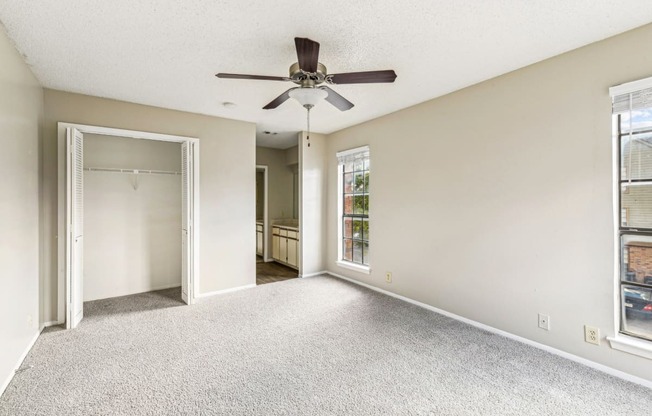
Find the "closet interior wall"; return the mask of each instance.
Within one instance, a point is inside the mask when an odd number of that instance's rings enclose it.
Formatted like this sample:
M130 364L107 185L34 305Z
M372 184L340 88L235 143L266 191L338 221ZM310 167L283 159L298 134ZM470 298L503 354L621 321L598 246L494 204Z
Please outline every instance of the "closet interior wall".
M84 301L120 296L179 286L181 285L181 165L181 147L179 143L86 134L84 138L84 222L85 232L84 255ZM140 172L136 173L119 172L121 169Z

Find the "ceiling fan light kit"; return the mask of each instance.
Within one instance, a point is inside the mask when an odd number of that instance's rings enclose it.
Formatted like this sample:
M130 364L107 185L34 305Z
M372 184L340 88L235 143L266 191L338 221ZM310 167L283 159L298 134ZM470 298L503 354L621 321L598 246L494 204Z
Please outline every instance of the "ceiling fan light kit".
M309 109L315 106L318 102L322 100L328 96L328 92L323 89L312 87L314 88L295 88L290 90L289 94L290 98L297 100L303 107Z

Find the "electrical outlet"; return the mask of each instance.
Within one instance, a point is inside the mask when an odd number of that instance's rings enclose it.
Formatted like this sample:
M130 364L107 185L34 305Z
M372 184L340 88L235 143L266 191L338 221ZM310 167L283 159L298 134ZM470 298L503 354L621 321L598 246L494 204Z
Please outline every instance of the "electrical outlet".
M546 330L550 330L550 319L549 315L547 315L539 313L538 316L538 324L539 328Z
M387 283L391 283L392 281L392 273L390 272L386 272L386 281Z
M599 328L585 325L585 340L588 344L589 343L597 345L600 345L600 332Z

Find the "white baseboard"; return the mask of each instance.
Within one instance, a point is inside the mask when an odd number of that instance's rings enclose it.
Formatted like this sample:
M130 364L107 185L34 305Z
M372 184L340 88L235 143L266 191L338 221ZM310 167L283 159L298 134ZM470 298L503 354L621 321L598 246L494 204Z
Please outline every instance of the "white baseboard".
M65 323L64 321L49 321L41 324L41 331L46 327L56 326L57 325L61 325Z
M175 283L156 286L144 289L140 289L136 292L132 292L121 294L116 294L105 297L99 298L88 299L84 299L83 302L93 302L93 301L109 299L119 297L135 295L157 291L181 287L181 281ZM60 320L62 324L66 320Z
M300 278L307 278L316 276L329 274L329 272L327 271L318 271L320 272L308 273L310 274L299 275Z
M153 288L152 288L140 293L145 293L149 292L162 290L174 288L179 287L181 287L181 283L179 282L175 283L174 283L166 285L157 286Z
M452 313L435 307L389 291L328 271L324 273L332 276L367 288L404 301L415 305L476 327L534 347L581 364L621 379L635 383L643 386L652 389L652 381L647 380L613 368L584 358L549 346L490 326Z
M0 395L1 397L5 390L7 388L14 376L16 372L21 366L24 360L33 346L40 335L41 331L38 331L29 343L17 361L17 362L13 369L0 387Z
M248 284L250 285L245 285L232 288L215 291L204 293L199 294L194 297L197 299L202 299L213 296L229 293L233 292L252 288L256 287L256 284Z

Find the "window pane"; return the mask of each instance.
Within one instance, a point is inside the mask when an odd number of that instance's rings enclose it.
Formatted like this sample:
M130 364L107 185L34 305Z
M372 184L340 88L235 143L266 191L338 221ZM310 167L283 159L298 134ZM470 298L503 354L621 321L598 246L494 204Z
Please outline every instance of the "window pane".
M354 198L354 214L363 214L365 211L365 196L361 195L355 195Z
M344 218L343 219L343 237L348 238L352 238L352 218L348 218L346 217Z
M357 171L362 171L364 168L364 159L360 158L356 158L354 162L354 170Z
M344 163L344 172L352 172L353 170L353 163L352 161L348 161Z
M343 208L344 214L353 214L354 212L354 196L352 195L344 195L344 206Z
M364 192L367 193L369 192L369 172L364 172Z
M652 183L648 184L641 184L641 183L630 185L625 183L621 185L621 226L640 228L652 228Z
M369 241L369 220L367 219L363 219L362 228L363 236L363 240Z
M363 200L364 198L364 210L363 214L366 215L370 214L369 213L369 195L364 195Z
M647 129L652 128L652 108L646 108L632 111L631 124L631 131L643 130ZM621 114L621 131L626 132L630 132L630 116L628 112Z
M363 264L368 265L369 265L369 244L368 242L364 242L363 245Z
M344 193L353 193L353 189L352 185L353 179L353 174L351 173L346 173L348 174L344 174Z
M365 158L364 161L364 170L369 170L370 168L370 160L369 158Z
M348 261L352 261L352 248L353 244L352 240L348 239L343 239L343 243L342 250L343 259Z
M626 282L631 282L650 285L652 289L652 236L624 235L621 238L621 281Z
M643 288L626 285L622 285L622 302L624 311L622 324L625 331L635 335L647 338L652 339L652 289Z
M356 172L355 174L353 187L355 193L363 193L364 191L364 173L362 172Z
M632 136L623 136L621 140L621 180L634 179L652 179L652 134L636 134Z
M358 239L362 239L362 220L360 219L356 219L354 220L353 221L353 238Z
M355 241L354 239L353 244L353 262L362 264L362 247L363 245L361 241Z

